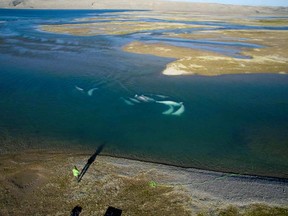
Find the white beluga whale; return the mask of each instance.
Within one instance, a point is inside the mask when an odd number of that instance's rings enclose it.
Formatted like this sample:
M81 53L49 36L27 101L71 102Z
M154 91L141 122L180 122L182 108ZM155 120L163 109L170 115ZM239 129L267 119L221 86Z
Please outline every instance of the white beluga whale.
M162 95L158 94L154 95L156 96L163 99L169 98L169 96Z
M156 103L158 103L166 105L170 108L169 109L163 112L162 113L162 114L167 115L172 115L179 116L183 114L185 110L185 108L183 104L183 102L167 101L156 101ZM176 110L175 112L175 107L180 107Z
M164 104L170 106L181 106L182 102L168 101L156 101L156 103L159 103Z
M76 85L75 84L75 89L79 91L80 92L84 93L87 93L88 96L92 96L94 91L98 89L99 88L92 88L90 89L86 92L85 91L84 89Z
M140 101L135 98L127 97L129 98L121 97L120 98L126 105L130 105L130 106L141 103Z
M122 97L120 99L127 105L132 106L135 104L129 100L126 99Z
M152 98L144 95L138 95L136 93L134 97L139 101L144 102L154 102L156 101Z
M182 103L179 109L171 114L172 115L179 116L183 114L185 110L185 108L183 104L184 103Z
M129 97L129 100L135 103L139 103L141 102L137 100L137 99Z
M134 97L130 97L124 98L126 97L121 97L121 100L127 104L128 105L133 105L143 103L151 103L157 101L151 97L149 97L145 95L139 95L135 94Z
M79 92L84 92L84 89L75 85L76 90L81 91Z
M169 109L163 112L162 113L162 114L167 115L171 115L174 111L174 107L170 105L169 104Z
M92 96L94 91L98 89L99 88L91 88L91 89L87 91L88 96Z

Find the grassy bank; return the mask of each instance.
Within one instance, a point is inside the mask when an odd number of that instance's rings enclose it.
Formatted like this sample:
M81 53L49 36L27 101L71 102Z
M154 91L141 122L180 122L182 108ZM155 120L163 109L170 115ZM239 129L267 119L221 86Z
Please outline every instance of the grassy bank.
M199 216L222 215L260 216L271 215L288 215L288 209L283 206L269 206L265 204L246 203L239 205L218 198L212 197L193 188L193 179L190 180L192 185L189 192L186 187L179 184L170 184L173 180L178 179L178 174L174 174L167 168L140 162L134 162L129 160L98 156L95 161L89 168L79 184L72 175L72 169L75 164L81 170L90 155L75 152L65 153L61 151L31 151L14 154L3 154L0 159L0 169L2 174L0 178L0 215L67 215L76 205L80 205L83 209L81 216L90 215L103 215L109 205L123 210L123 215L195 215ZM155 187L148 184L152 181L157 182ZM191 194L191 190L196 192Z

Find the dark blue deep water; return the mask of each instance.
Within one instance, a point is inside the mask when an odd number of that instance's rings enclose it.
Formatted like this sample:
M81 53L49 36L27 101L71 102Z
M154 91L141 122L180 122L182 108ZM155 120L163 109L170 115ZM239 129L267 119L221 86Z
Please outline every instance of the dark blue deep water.
M99 17L116 19L125 11L23 10L0 10L0 133L3 143L7 135L18 137L35 137L40 139L55 140L81 146L95 148L103 142L107 142L103 154L182 166L238 173L280 177L288 178L288 76L267 74L249 75L229 75L213 77L193 76L165 76L160 73L172 59L127 53L121 50L122 46L134 40L149 42L161 41L165 43L216 51L240 58L239 49L243 47L258 47L256 44L206 41L167 39L162 34L168 31L151 31L125 35L74 36L48 33L37 30L40 24L58 24L76 22L75 18ZM134 94L147 96L157 101L167 101L183 102L186 110L180 115L163 115L170 106L155 102L133 102L129 98L136 99ZM220 28L237 29L253 28L222 22ZM214 24L210 22L199 22L208 29ZM142 21L153 23L153 19L138 19ZM25 143L26 148L32 148L33 143ZM178 32L184 30L168 30ZM215 26L220 26L216 21Z

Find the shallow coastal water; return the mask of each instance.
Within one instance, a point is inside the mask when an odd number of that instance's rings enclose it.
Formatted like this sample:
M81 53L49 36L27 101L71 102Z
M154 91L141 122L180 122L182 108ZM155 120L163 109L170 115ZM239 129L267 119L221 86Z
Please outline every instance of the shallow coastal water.
M244 42L240 43L225 42L213 43L208 40L184 40L165 38L161 34L169 31L148 31L125 35L76 36L43 32L38 27L43 24L55 24L77 22L73 19L90 17L117 18L121 15L121 11L73 11L1 10L0 17L0 97L0 126L2 134L7 133L17 136L51 138L80 144L86 146L96 147L103 142L107 143L104 150L105 154L170 164L181 166L240 173L283 177L287 178L288 159L288 76L279 74L237 75L227 75L212 77L198 76L170 77L160 73L172 59L128 53L121 50L122 46L134 40L147 41L158 41L169 44L184 43L181 45L208 50L214 50L227 55L245 58L239 54L240 47L258 47L259 45ZM181 115L163 115L170 107L154 101L164 101L183 102L185 109ZM222 23L221 28L249 29L258 27ZM139 100L135 103L136 95L151 98L149 102ZM210 28L213 22L203 22L199 25L208 25L199 30ZM270 27L278 30L288 27ZM171 29L172 33L185 31ZM146 22L155 22L152 18ZM219 22L215 22L214 26L219 26Z

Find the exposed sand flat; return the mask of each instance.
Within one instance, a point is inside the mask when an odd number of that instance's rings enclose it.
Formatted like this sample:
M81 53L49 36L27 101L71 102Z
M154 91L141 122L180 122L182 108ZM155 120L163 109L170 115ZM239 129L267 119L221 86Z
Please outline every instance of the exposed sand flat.
M207 39L221 41L223 37L225 41L231 41L240 42L244 40L246 43L249 42L265 46L262 48L248 48L242 49L241 54L244 56L251 57L251 59L239 58L235 58L216 53L162 44L148 44L136 42L129 44L123 48L125 51L143 54L147 54L178 59L175 61L170 63L162 73L166 75L188 75L194 74L210 76L225 74L258 73L277 73L286 74L288 69L287 67L288 61L287 43L288 39L288 31L279 31L261 30L257 31L253 30L226 30L222 31L211 31L193 34L182 34L177 36L181 38L200 39L206 38Z
M32 151L1 155L0 162L1 175L0 180L0 215L17 215L21 214L30 215L68 215L72 208L79 204L83 209L82 215L103 215L109 205L123 209L123 215L193 215L216 215L224 211L248 212L253 210L280 213L288 213L287 207L288 203L287 199L288 185L287 181L276 180L191 169L185 169L163 165L97 155L95 162L90 167L79 184L72 176L72 169L75 164L81 170L93 152L80 154L76 152L65 153L60 151ZM150 180L158 183L155 188L149 186ZM275 207L275 205L283 208Z
M56 33L84 36L103 35L107 34L112 35L117 35L128 34L143 31L157 30L166 29L170 29L193 28L204 27L200 25L193 25L176 23L154 22L135 22L127 21L123 22L119 21L111 21L113 22L88 23L90 24L85 23L81 24L74 24L52 25L44 25L40 27L41 30Z
M255 26L288 26L288 15L287 13L286 17L270 19L268 19L264 17L261 18L261 17L253 19L235 19L229 20L229 22L237 24L241 24Z

